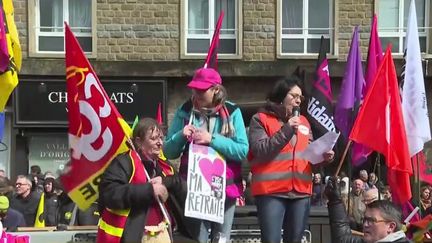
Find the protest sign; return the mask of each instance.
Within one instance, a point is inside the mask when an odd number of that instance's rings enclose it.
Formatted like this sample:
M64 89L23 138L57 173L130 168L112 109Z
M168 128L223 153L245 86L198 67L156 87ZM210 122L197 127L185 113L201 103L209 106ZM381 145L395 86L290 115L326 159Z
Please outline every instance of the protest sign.
M191 143L189 147L189 156L187 182L188 189L185 208L185 216L212 221L219 223L223 223L224 217L225 195L226 179L226 163L223 157L210 147Z

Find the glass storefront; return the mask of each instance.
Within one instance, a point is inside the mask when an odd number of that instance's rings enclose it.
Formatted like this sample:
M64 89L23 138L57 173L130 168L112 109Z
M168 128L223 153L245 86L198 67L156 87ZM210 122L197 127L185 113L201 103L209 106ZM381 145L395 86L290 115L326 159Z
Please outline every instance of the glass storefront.
M64 169L64 165L69 161L69 157L68 140L66 134L42 134L38 135L34 135L30 136L29 141L29 168L34 165L40 165L42 173L51 172L57 175Z

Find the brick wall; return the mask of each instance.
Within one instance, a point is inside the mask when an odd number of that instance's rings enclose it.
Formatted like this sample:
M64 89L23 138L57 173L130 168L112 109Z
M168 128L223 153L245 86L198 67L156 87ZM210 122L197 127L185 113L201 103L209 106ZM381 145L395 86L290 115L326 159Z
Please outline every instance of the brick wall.
M28 3L26 2L29 0L13 0L15 18L15 22L17 27L18 33L20 39L20 43L22 51L22 56L23 58L27 58L28 54L28 31L27 18L28 14L27 7Z
M126 60L133 61L178 61L180 54L180 0L97 0L97 34L98 40L97 53L97 60L122 61ZM243 0L243 61L276 61L276 8L277 0ZM352 31L355 25L360 25L362 53L366 53L367 49L371 19L373 12L373 0L339 0L336 14L339 25L338 33L339 61L345 60L349 49ZM14 0L15 17L20 36L23 53L23 57L27 58L28 48L28 2L24 0Z
M243 60L248 61L262 61L275 60L276 55L275 51L276 41L276 34L275 30L276 22L276 4L277 0L243 0L243 31L244 35L243 44Z
M340 0L338 3L339 12L337 13L339 24L338 42L339 48L339 55L338 59L343 61L346 60L347 54L348 54L354 27L358 25L360 30L360 37L362 57L365 60L367 56L367 52L369 39L370 27L373 14L374 5L372 0Z
M134 61L145 60L179 60L179 5L179 0L97 0L97 12L98 60L115 60L119 61L126 60Z

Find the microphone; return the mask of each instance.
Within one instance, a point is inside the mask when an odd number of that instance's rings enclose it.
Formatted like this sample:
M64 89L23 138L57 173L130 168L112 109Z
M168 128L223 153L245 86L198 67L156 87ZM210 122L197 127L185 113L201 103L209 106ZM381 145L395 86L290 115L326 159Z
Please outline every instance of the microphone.
M299 117L300 115L300 107L298 106L294 106L292 109L293 118L294 117Z

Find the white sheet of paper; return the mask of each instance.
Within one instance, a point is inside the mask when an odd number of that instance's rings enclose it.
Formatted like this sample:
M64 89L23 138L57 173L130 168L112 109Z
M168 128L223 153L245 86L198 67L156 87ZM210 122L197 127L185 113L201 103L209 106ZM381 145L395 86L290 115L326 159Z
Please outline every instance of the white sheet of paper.
M308 146L302 153L302 157L309 161L310 161L311 164L318 164L324 161L323 153L330 151L333 148L337 141L340 134L341 133L330 132L328 132L322 136L308 145Z

